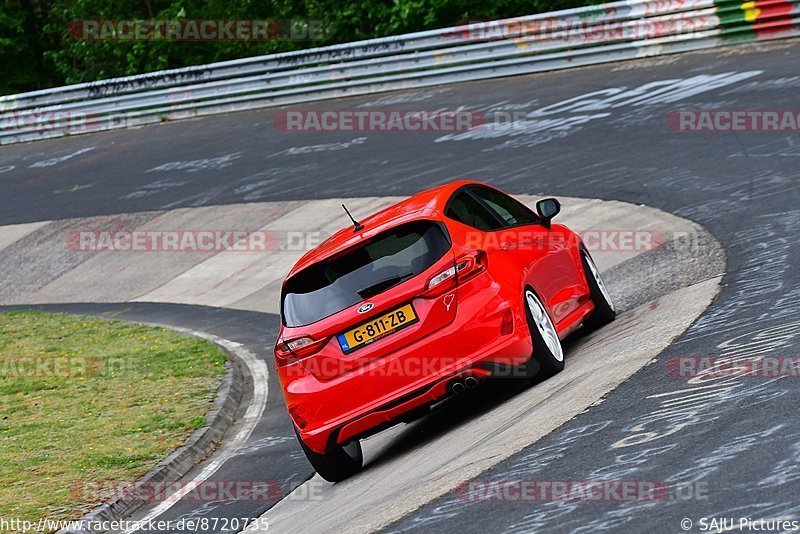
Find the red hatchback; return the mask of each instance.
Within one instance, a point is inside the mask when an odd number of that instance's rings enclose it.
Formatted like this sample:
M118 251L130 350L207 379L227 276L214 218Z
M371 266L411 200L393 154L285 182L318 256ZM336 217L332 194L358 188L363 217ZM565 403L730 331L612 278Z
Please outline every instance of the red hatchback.
M595 328L614 320L615 308L597 269L578 236L563 226L550 223L561 208L555 198L538 201L536 213L500 190L475 182L461 181L422 192L341 231L305 255L296 264L283 284L281 295L281 326L274 354L287 406L303 450L316 471L328 481L340 481L362 468L360 439L397 423L418 417L443 398L476 387L484 378L512 368L551 376L564 368L564 356L560 340L580 326Z

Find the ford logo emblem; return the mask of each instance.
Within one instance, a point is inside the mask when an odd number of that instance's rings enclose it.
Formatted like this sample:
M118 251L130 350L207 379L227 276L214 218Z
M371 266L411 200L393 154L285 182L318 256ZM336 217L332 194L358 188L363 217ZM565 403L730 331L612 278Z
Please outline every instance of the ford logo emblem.
M369 302L362 304L357 310L359 314L362 314L367 312L374 308L374 304L370 302Z

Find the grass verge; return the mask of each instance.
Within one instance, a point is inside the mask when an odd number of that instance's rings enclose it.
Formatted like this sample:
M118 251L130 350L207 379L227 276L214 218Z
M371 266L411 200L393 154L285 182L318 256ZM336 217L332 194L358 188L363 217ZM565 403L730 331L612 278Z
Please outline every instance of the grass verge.
M180 335L170 330L84 317L24 311L0 314L0 517L28 520L77 518L107 498L110 490L138 479L187 439L194 430L203 426L223 376L226 355L212 343Z

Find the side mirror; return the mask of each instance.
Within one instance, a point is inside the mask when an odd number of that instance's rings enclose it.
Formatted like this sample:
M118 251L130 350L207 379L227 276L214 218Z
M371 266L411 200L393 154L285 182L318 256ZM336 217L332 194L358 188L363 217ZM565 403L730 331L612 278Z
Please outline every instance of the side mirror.
M536 204L536 210L543 223L547 227L549 227L551 221L560 211L560 203L554 198L541 199Z

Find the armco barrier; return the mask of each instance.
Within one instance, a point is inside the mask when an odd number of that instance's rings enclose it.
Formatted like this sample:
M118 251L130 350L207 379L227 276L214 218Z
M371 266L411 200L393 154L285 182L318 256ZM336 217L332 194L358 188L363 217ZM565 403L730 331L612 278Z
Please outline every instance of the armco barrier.
M727 0L626 0L600 5L409 34L100 81L0 97L0 145L241 110L521 74L716 47L733 43L787 38L800 35L800 0L760 0L743 4Z

